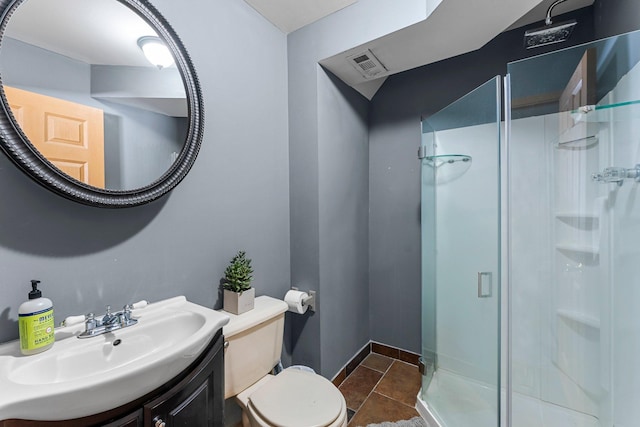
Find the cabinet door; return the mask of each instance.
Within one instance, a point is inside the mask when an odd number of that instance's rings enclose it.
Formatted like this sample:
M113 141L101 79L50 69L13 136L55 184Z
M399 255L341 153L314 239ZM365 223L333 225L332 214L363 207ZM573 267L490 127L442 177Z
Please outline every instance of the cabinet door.
M188 426L199 427L205 427L214 426L213 419L214 418L212 397L213 393L209 379L205 379L196 390L185 398L182 393L173 396L153 408L152 413L153 416L151 426L161 426L163 422L166 427Z
M135 412L117 420L104 425L103 427L143 427L143 412L141 408Z
M222 348L223 338L221 335L207 356L190 375L171 389L153 401L144 406L144 425L150 427L223 427L224 386L223 355Z

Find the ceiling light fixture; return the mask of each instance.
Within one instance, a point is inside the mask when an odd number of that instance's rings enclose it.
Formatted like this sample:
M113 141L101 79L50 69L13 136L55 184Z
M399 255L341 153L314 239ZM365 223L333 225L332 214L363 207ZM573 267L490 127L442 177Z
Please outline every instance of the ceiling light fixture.
M173 56L163 41L158 36L145 36L138 39L137 43L143 52L148 61L159 69L165 68L173 65L174 61Z

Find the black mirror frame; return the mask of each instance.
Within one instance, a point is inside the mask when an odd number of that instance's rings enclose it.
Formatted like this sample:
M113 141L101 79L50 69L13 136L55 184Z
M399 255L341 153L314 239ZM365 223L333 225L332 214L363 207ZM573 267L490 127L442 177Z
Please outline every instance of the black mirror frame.
M204 128L204 116L202 96L195 69L187 52L178 36L161 14L146 0L114 0L124 4L137 13L155 29L158 34L165 42L174 56L176 65L182 77L186 93L188 109L188 128L185 143L175 162L161 177L148 185L134 190L111 190L94 187L78 181L62 172L44 157L29 141L17 123L9 106L0 75L0 147L15 164L31 178L44 187L68 199L91 206L106 208L122 208L142 205L157 199L171 190L187 175L193 164L200 149ZM26 0L0 0L0 51L7 24L17 7Z

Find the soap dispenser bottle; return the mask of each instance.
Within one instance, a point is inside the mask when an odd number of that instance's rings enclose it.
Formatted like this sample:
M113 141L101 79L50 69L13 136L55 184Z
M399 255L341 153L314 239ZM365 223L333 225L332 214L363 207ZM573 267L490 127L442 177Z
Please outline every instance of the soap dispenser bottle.
M47 298L43 298L41 292L38 288L39 280L31 280L32 288L28 295L29 300L20 305L18 313L19 319L20 350L25 356L42 352L52 347L55 339L54 329L53 305L51 300Z

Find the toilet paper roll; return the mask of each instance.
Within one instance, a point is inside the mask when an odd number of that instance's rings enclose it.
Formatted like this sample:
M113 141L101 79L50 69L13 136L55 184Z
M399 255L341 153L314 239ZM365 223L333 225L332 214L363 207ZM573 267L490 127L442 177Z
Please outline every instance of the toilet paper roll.
M294 290L289 290L286 294L284 300L288 305L289 311L294 312L299 314L303 314L307 311L308 307L307 305L303 305L303 299L309 295L305 292Z

